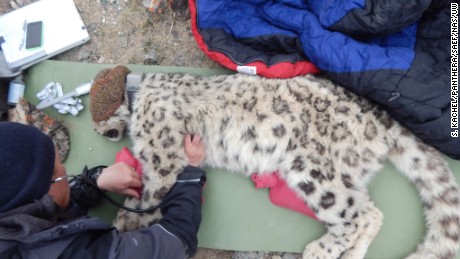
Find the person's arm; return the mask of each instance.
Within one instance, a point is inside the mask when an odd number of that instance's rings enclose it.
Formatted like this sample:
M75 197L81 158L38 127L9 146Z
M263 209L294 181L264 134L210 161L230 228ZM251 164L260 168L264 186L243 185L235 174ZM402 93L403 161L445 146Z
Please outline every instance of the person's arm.
M139 193L134 189L142 186L140 175L135 172L133 168L129 167L127 164L120 162L107 167L108 166L97 166L90 169L85 167L80 175L71 179L70 182L70 193L71 201L67 209L67 213L76 216L86 214L88 209L98 205L102 197L102 192L109 191L121 194L124 194L139 198Z
M197 247L197 234L201 221L202 190L206 180L206 172L199 168L205 157L205 147L199 135L186 135L184 138L184 148L189 164L182 173L178 175L177 180L175 184L163 200L160 208L163 217L158 223L180 239L184 245L187 256L192 256L196 253Z
M99 190L95 187L90 182L91 175L95 174L95 172L101 170L102 166L89 169L85 166L81 174L76 176L72 176L69 180L70 194L70 202L68 206L64 211L71 217L75 217L85 215L87 214L89 208L96 206L102 198L102 195Z
M177 181L170 191L163 200L160 207L163 218L158 223L168 231L180 239L184 245L186 254L191 257L196 253L198 240L197 239L197 234L201 221L202 190L206 180L206 175L204 171L197 167L188 165L181 174L178 175Z
M119 258L124 258L129 257L142 258L146 255L150 258L169 258L173 259L180 258L191 257L196 253L197 247L197 234L201 221L202 189L206 180L204 171L198 167L204 159L205 155L204 146L199 136L192 137L188 134L184 140L184 146L188 161L188 165L181 174L178 175L176 182L164 198L161 204L160 208L163 218L156 224L149 227L117 234L117 244L114 249L116 255L110 257Z
M205 155L204 146L198 134L192 139L191 134L184 137L184 148L189 164L182 173L178 175L176 182L164 198L161 204L160 209L163 217L158 223L146 228L120 233L117 236L118 240L115 248L116 254L113 258L124 258L128 257L141 258L146 255L150 258L162 258L181 259L191 257L196 253L197 247L197 234L201 221L202 189L206 180L204 171L198 167L203 162Z

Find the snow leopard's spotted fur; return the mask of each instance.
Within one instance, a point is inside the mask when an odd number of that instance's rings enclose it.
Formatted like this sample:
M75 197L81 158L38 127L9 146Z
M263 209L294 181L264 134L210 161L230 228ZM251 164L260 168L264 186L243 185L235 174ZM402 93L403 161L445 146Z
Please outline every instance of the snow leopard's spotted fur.
M447 164L438 151L424 144L396 122L380 108L324 79L312 76L300 77L284 80L263 78L241 74L226 76L203 77L184 74L148 74L141 85L131 114L126 103L119 108L111 118L96 125L96 132L117 139L128 126L135 154L144 164L143 196L140 201L128 198L126 202L129 206L149 207L158 203L175 181L176 176L187 163L183 149L183 133L197 133L201 135L207 147L207 165L239 172L247 176L256 172L269 172L277 170L290 186L315 212L318 218L325 223L328 231L325 235L305 248L303 258L363 258L369 245L376 235L382 223L383 215L370 199L366 186L387 158L416 185L423 200L428 229L423 243L410 258L455 258L460 236L460 193L456 182ZM119 229L126 230L153 224L161 216L157 214L134 214L120 211L114 223Z

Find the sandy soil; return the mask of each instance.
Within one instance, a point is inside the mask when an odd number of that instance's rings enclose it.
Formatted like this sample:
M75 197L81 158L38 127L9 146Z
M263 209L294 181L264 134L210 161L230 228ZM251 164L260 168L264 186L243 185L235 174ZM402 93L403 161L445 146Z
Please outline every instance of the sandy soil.
M207 68L220 68L218 64L208 58L197 46L190 29L190 21L183 11L188 9L165 9L162 14L149 12L142 4L142 0L74 0L74 1L89 32L91 40L87 43L57 56L52 59L78 62L120 64L142 64L172 66L185 66ZM300 258L300 254L257 252L241 252L217 250L200 248L195 258L250 259L293 259ZM37 0L0 0L0 15L30 3Z

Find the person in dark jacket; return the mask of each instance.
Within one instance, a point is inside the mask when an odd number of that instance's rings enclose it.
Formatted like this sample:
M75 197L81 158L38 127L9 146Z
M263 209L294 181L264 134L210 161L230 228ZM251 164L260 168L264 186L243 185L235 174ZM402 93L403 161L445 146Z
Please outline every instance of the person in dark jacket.
M88 206L96 204L99 198L97 189L128 195L139 198L136 189L142 186L140 176L130 167L123 163L116 163L108 167L102 166L84 170L78 184L69 184L65 168L61 163L51 139L35 127L9 122L0 122L0 258L158 258L167 259L192 257L197 251L197 234L201 220L202 188L206 180L205 172L199 168L205 156L204 146L199 135L186 135L184 144L189 164L178 176L178 180L163 200L160 207L163 217L158 223L146 228L120 233L114 228L102 222L99 218L87 216Z

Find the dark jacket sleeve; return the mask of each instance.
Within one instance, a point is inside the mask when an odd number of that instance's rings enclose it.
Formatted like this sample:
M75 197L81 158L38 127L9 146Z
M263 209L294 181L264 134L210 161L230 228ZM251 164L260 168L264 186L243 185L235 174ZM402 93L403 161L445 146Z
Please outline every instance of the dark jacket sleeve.
M156 258L181 259L193 256L197 249L197 234L201 219L202 189L206 180L204 171L196 167L188 166L177 178L176 182L164 199L160 208L163 216L159 223L147 228L121 233L96 218L90 217L81 217L70 220L64 220L59 224L24 238L13 239L9 242L4 241L0 242L0 258L24 255L33 255L38 258L103 258ZM87 207L78 201L84 198L95 198L91 203L97 203L98 198L83 192L71 198L70 208L66 212L74 217L86 213ZM73 186L72 191L80 192L82 186Z
M108 257L112 258L157 258L180 259L192 257L196 253L197 247L197 234L201 221L202 189L206 181L205 172L199 168L191 166L187 166L182 173L178 175L176 182L164 198L161 204L160 208L163 217L159 223L147 228L120 233L112 231L115 239Z
M88 209L96 206L101 202L103 190L102 192L97 186L96 183L97 175L95 178L94 175L98 170L107 167L105 166L99 166L89 169L85 166L81 174L77 176L71 178L69 182L70 190L70 203L66 211L67 215L70 217L76 217L88 214Z
M206 180L205 173L202 169L191 166L187 166L182 173L178 175L176 182L163 200L160 207L163 217L159 223L147 228L120 233L114 229L107 231L86 231L79 234L65 250L61 257L65 258L100 258L100 255L106 254L108 258L164 258L179 259L191 257L196 253L197 247L197 234L201 221L202 190ZM77 202L74 204L78 207L85 207Z
M192 166L187 166L184 171L184 172L178 175L177 181L170 191L163 200L161 207L161 211L163 218L158 222L162 227L180 239L184 245L188 256L192 256L196 253L197 247L197 234L201 221L202 191L203 186L206 180L205 173L202 169Z

